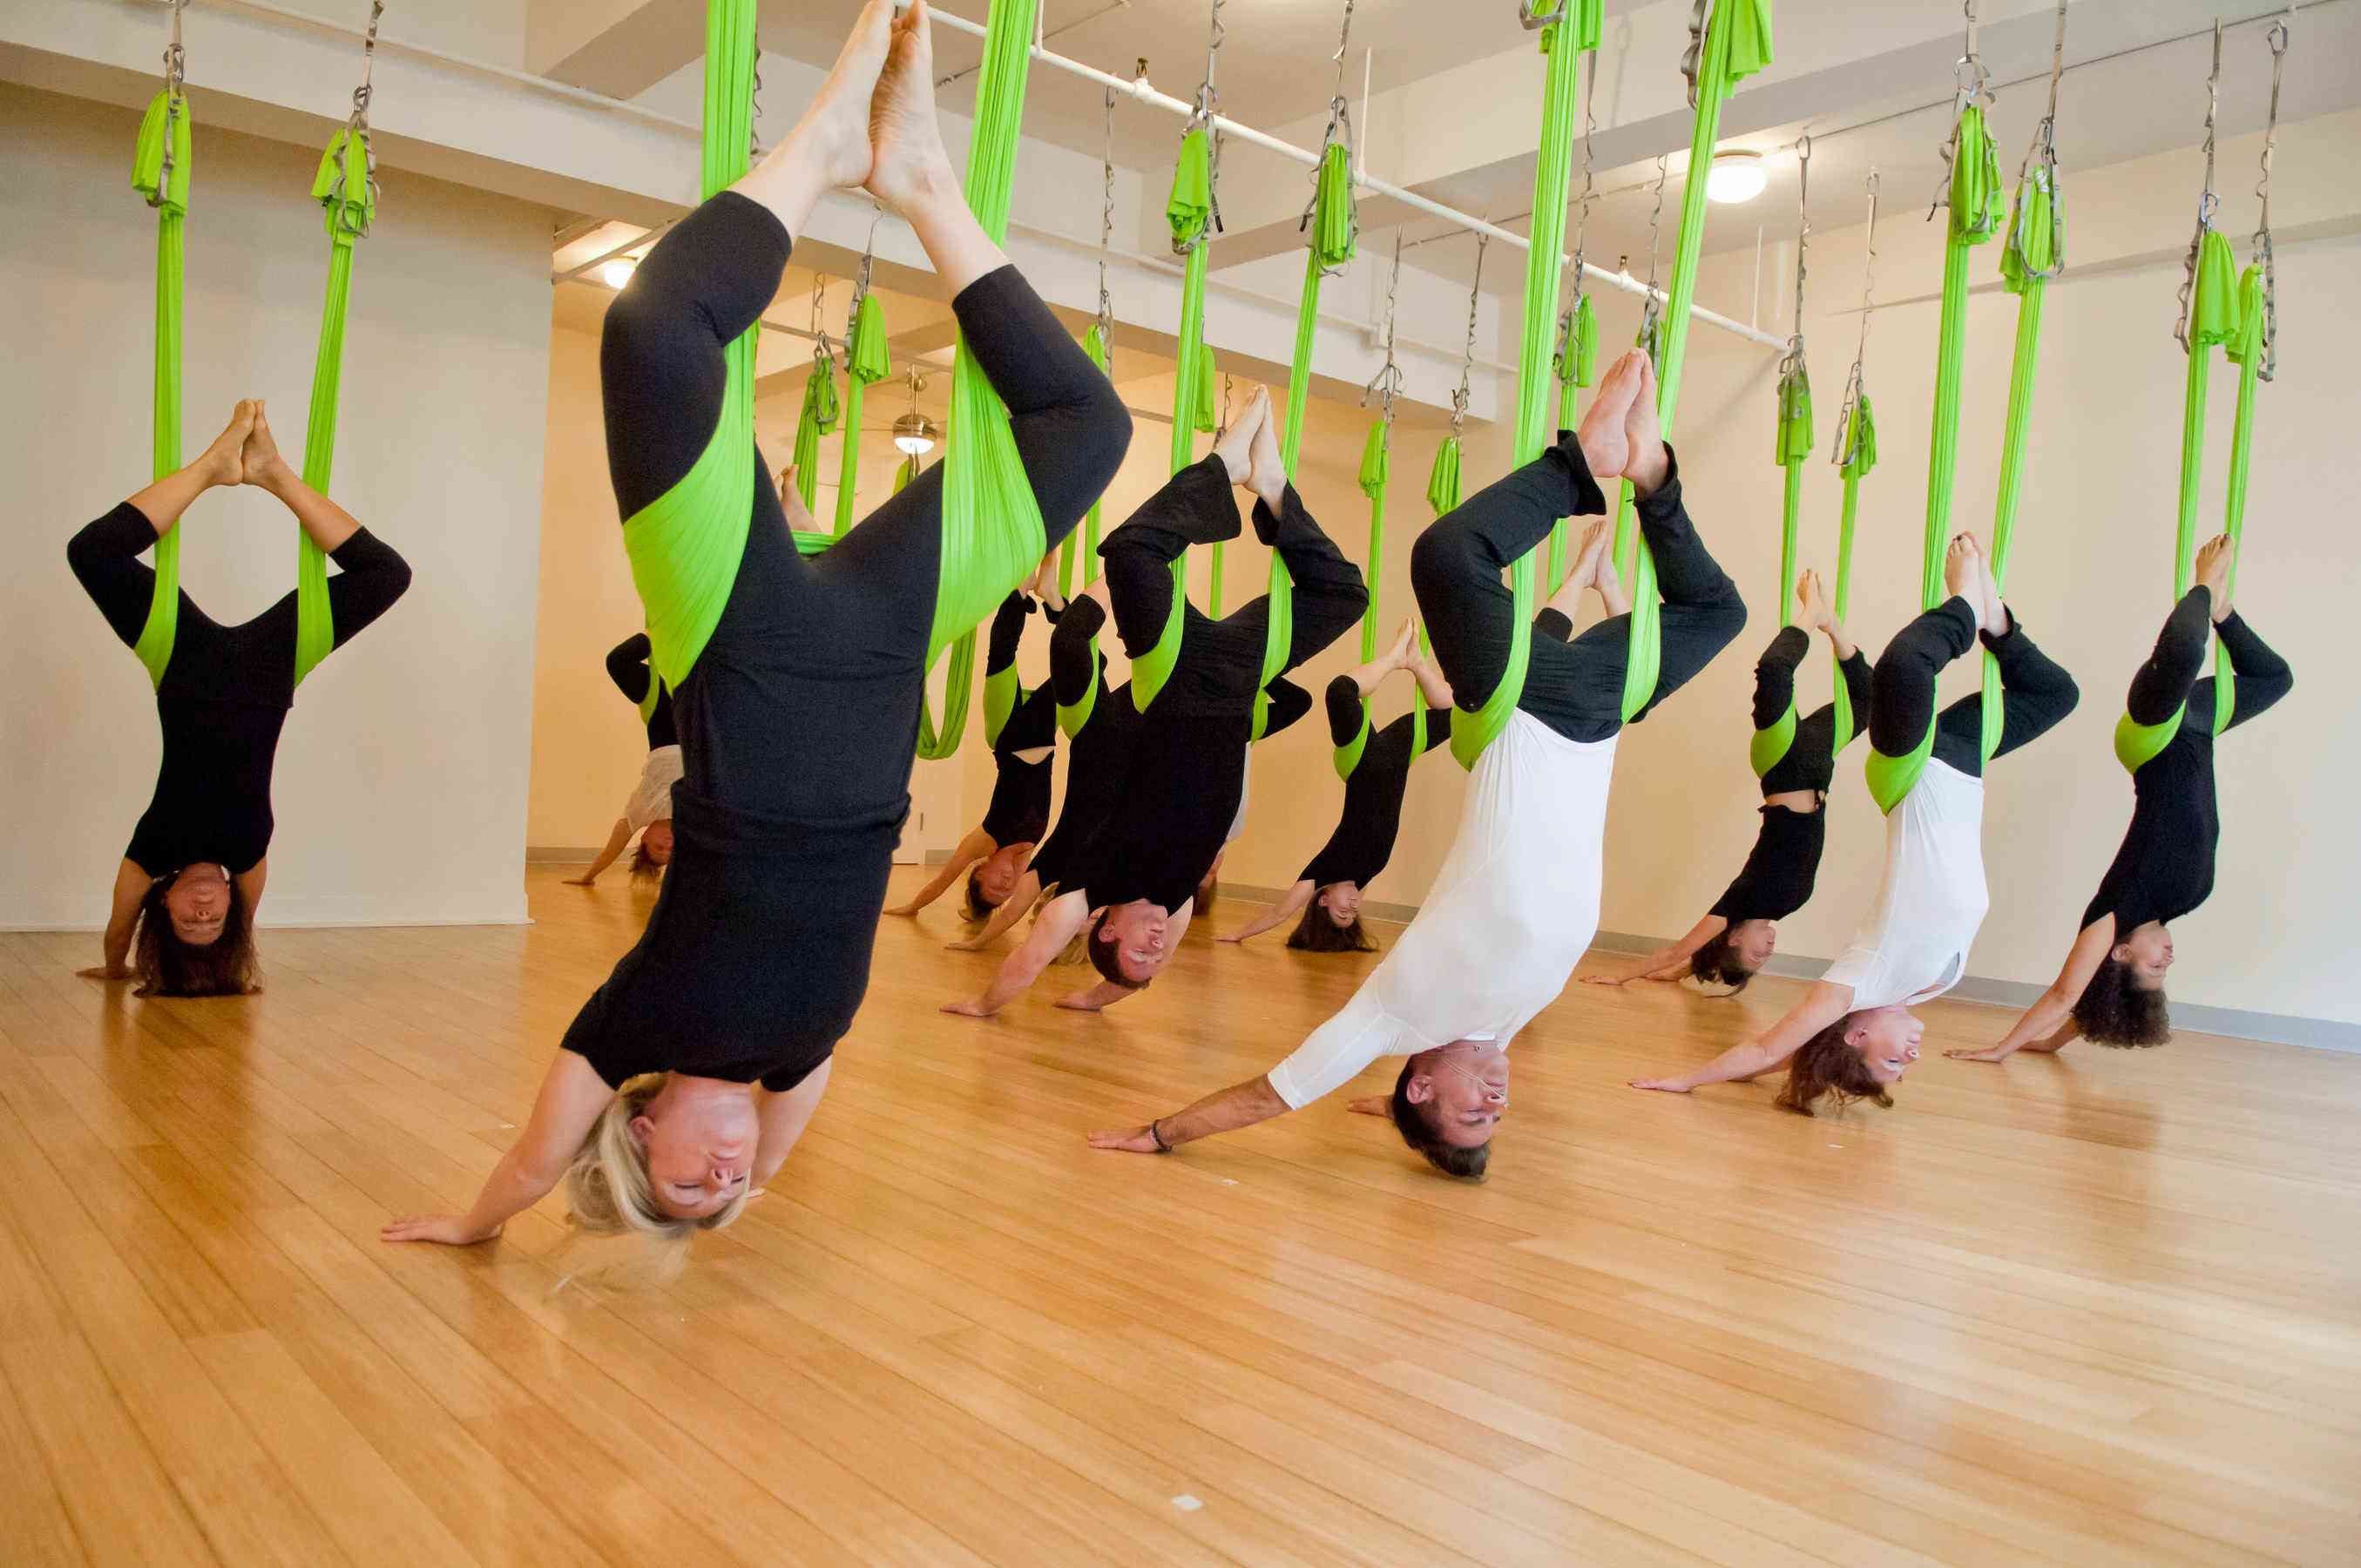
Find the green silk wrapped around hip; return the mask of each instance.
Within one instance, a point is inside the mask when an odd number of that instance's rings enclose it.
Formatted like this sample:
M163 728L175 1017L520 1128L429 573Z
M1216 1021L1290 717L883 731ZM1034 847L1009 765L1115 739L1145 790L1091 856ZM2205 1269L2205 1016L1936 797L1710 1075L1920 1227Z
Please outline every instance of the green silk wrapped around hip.
M1750 744L1749 761L1752 770L1758 778L1763 776L1786 755L1792 745L1798 723L1793 701L1771 727L1754 730Z
M1882 812L1889 813L1908 793L1930 760L1936 731L1934 719L1930 717L1924 737L1911 753L1901 756L1889 756L1872 748L1865 763L1865 775L1871 794Z
M1577 118L1579 74L1586 21L1595 25L1594 6L1569 7L1568 16L1543 29L1541 44L1548 58L1532 198L1511 464L1514 467L1536 461L1551 443L1549 396L1556 378L1553 366L1566 207ZM1510 650L1501 677L1474 710L1455 718L1450 745L1462 765L1470 769L1507 725L1520 700L1529 666L1537 562L1531 550L1509 568L1513 604ZM1455 443L1453 503L1456 505L1457 454Z
M862 412L866 388L891 373L890 352L881 303L873 292L863 292L850 328L846 362L846 384L842 400L842 423L846 432L841 443L839 491L831 532L840 538L852 527L858 477Z
M136 148L132 186L157 208L151 477L161 479L181 466L181 350L184 289L184 222L191 192L192 161L191 118L185 96L159 92L145 112ZM134 650L154 685L159 686L170 663L177 634L181 531L175 527L158 538L152 555L155 581L149 611ZM169 126L172 170L167 182L163 170Z
M675 485L623 523L624 544L646 617L653 677L676 692L686 681L718 624L742 557L755 490L752 386L756 328L725 346L725 389L716 428L696 463ZM708 200L743 175L749 161L755 38L755 0L709 0L708 16L700 192Z
M1362 701L1360 725L1351 740L1344 745L1333 748L1332 762L1340 780L1348 780L1356 768L1365 751L1372 728L1369 699L1366 696Z
M940 734L932 735L922 709L920 754L930 758L950 755L964 729L973 665L974 628L1041 557L1046 546L1046 524L1015 444L1007 409L962 342L954 366L942 493L941 559L935 610L926 657L929 666L944 648L957 642L947 680L945 720ZM1005 236L1035 27L1036 0L994 0L988 17L964 192L981 227L996 244Z
M1766 67L1773 57L1770 0L1719 0L1708 23L1700 51L1690 160L1686 172L1681 225L1653 359L1658 372L1658 420L1667 433L1674 428L1707 213L1706 192L1723 103L1737 82ZM1621 714L1627 722L1652 699L1661 669L1661 613L1653 560L1638 528L1632 490L1628 483L1620 487L1614 549L1633 605Z

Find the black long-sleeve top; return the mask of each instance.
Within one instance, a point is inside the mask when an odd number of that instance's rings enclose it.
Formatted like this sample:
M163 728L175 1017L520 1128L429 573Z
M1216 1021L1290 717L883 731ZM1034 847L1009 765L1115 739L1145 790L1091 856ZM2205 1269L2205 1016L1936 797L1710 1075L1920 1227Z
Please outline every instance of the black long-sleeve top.
M1343 810L1331 838L1306 866L1300 877L1320 888L1349 881L1364 888L1387 867L1398 835L1400 811L1413 755L1413 717L1407 713L1372 732L1346 784ZM1364 717L1358 689L1351 676L1338 675L1325 690L1325 703L1334 745L1346 746L1358 732ZM1428 708L1424 743L1428 751L1447 741L1450 732L1451 708Z
M1758 837L1741 872L1709 912L1733 925L1751 919L1780 920L1800 909L1811 897L1827 841L1825 800L1808 812L1771 805L1761 806ZM1831 702L1799 719L1787 751L1759 780L1763 796L1806 790L1823 795L1833 780L1835 710ZM1788 625L1776 633L1756 666L1752 718L1758 731L1776 725L1793 704L1795 672L1809 652L1810 636L1802 627ZM1858 650L1839 665L1858 730L1866 727L1872 694L1872 671L1867 658Z
M2153 654L2134 680L2127 707L2136 723L2162 723L2185 701L2185 712L2173 740L2133 773L2136 805L2127 833L2084 915L2084 927L2112 914L2119 939L2147 921L2170 922L2198 908L2213 891L2220 828L2213 765L2214 682L2194 677L2205 662L2212 595L2201 585L2183 597L2168 620ZM2236 674L2234 729L2277 703L2292 686L2291 670L2234 611L2217 629Z
M274 828L270 792L277 744L295 692L296 596L291 591L254 620L226 628L207 615L182 591L171 657L155 694L163 751L152 799L137 825L124 856L153 877L203 861L242 874L264 858ZM148 614L155 584L153 570L136 558L157 543L153 525L126 501L80 531L68 544L69 565L122 641L136 645ZM410 568L398 553L362 527L332 554L339 570L328 583L335 645L340 648L397 601L411 583Z

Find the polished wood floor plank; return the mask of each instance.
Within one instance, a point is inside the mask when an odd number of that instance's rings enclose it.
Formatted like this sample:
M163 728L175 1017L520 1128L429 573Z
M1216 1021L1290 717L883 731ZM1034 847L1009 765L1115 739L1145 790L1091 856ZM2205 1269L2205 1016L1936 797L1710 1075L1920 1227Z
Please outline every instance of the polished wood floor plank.
M1162 1161L1091 1152L1081 1137L1265 1069L1344 1000L1372 962L1189 941L1154 989L1096 1018L1025 1000L990 1024L935 1013L987 979L998 956L944 953L948 915L883 923L872 992L805 1146L733 1231L701 1239L686 1275L657 1286L605 1276L551 1201L486 1249L384 1249L373 1231L391 1212L464 1203L517 1131L555 1039L647 915L646 888L572 889L534 870L531 928L269 931L265 993L228 1002L143 1001L75 978L93 938L0 934L0 1556L16 1561L1087 1563L2347 1563L2361 1553L2361 1059L2186 1035L2167 1049L1970 1067L1934 1054L1996 1033L2001 1014L1949 1002L1927 1008L1927 1053L1891 1109L1807 1121L1775 1112L1767 1084L1675 1099L1622 1089L1641 1070L1708 1056L1777 1015L1795 985L1768 979L1732 1001L1667 988L1572 989L1517 1042L1515 1106L1485 1185L1445 1182L1338 1101Z

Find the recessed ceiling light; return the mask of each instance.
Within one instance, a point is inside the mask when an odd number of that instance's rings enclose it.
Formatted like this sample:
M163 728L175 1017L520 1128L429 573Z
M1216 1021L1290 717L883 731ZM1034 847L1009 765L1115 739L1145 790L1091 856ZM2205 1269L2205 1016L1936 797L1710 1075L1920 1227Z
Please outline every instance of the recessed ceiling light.
M1708 173L1707 194L1712 202L1728 204L1742 203L1755 199L1766 189L1767 178L1762 165L1762 154L1751 151L1717 152Z
M619 291L628 284L636 270L636 261L628 256L607 260L599 269L600 277L607 285Z

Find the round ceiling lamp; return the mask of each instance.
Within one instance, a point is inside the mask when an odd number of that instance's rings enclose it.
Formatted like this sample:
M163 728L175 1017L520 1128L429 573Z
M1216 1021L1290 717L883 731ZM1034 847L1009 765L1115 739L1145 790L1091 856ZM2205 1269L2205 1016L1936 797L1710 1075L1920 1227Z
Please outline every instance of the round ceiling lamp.
M1708 173L1707 194L1711 201L1727 205L1750 202L1763 193L1768 184L1761 153L1750 151L1726 151L1716 153Z
M939 438L939 427L925 415L914 411L897 417L893 425L893 441L898 450L910 456L922 456L933 449Z
M627 256L608 260L599 269L600 277L609 287L620 291L631 280L636 270L636 260Z

